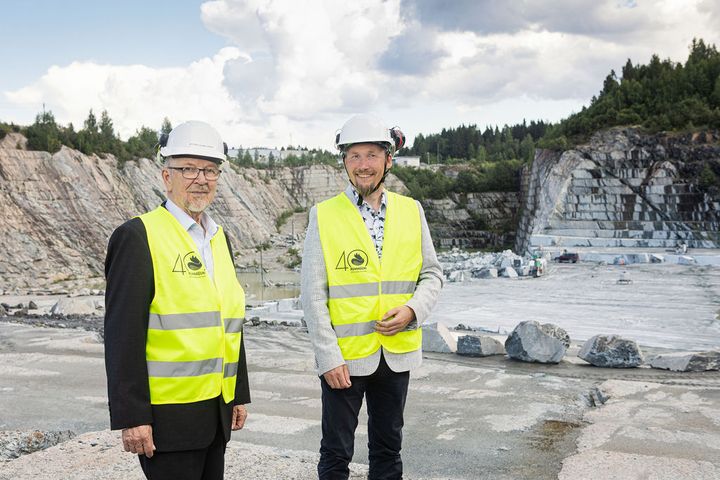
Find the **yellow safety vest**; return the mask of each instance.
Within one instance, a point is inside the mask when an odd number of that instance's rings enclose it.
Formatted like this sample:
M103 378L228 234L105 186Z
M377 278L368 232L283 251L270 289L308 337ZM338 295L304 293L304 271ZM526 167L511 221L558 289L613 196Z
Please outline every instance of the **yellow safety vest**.
M344 192L318 204L317 211L319 232L328 279L329 294L327 303L331 320L344 359L351 360L367 357L377 351L381 346L393 353L405 353L419 349L422 343L422 332L413 321L407 329L392 336L385 336L374 332L375 323L390 309L404 304L413 296L422 265L421 236L420 212L414 199L386 191L387 198L382 261L378 258L375 247L359 211Z
M244 292L238 281L223 231L220 227L210 242L214 264L214 283L207 273L195 244L189 234L167 209L160 207L139 217L145 225L153 265L155 293L150 308L146 347L151 404L191 403L216 397L221 393L226 404L234 399L245 306Z

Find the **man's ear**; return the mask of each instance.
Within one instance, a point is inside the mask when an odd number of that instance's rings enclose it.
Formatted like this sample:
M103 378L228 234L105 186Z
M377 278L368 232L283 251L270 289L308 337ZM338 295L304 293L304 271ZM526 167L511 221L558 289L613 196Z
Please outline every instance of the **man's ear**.
M170 177L171 172L167 168L163 168L161 171L161 175L163 182L165 185L167 190L170 191L171 186Z

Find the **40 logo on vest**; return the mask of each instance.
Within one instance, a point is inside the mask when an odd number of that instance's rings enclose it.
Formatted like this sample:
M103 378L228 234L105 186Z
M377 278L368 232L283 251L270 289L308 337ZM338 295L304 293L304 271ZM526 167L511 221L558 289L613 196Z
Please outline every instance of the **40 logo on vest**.
M196 251L191 251L183 255L178 254L172 270L175 273L187 274L194 277L203 277L206 275L206 271Z
M335 269L338 270L363 271L367 269L368 259L367 253L360 249L356 249L347 253L343 251L336 265Z

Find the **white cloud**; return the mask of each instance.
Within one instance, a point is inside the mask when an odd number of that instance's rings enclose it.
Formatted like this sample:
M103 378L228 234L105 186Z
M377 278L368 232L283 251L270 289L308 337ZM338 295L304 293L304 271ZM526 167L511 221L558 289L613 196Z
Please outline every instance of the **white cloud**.
M211 58L203 58L185 67L156 69L140 65L122 66L104 65L88 62L75 62L65 67L53 66L34 84L12 92L5 92L6 99L15 104L39 107L44 102L54 113L59 122L81 126L91 108L97 115L102 110L108 111L119 134L125 139L142 125L154 126L158 128L165 116L178 121L192 118L207 119L217 122L230 124L240 113L223 83L223 68L227 62L240 57L240 52L235 48L229 47L221 50Z
M278 146L292 143L331 148L334 131L354 112L377 111L393 125L401 119L411 124L402 126L411 136L465 123L492 124L534 119L557 119L561 108L575 109L599 91L610 68L619 71L629 57L635 63L647 63L652 54L682 62L694 36L716 44L720 39L720 8L715 0L563 0L503 2L495 0L367 0L349 3L332 0L212 0L201 5L201 19L208 30L224 37L230 46L192 63L171 68L151 68L143 65L121 66L86 62L54 67L30 86L4 94L12 106L31 106L38 112L44 101L61 123L81 124L90 108L108 111L125 138L141 125L158 126L165 115L175 123L190 118L206 119L218 127L231 144Z

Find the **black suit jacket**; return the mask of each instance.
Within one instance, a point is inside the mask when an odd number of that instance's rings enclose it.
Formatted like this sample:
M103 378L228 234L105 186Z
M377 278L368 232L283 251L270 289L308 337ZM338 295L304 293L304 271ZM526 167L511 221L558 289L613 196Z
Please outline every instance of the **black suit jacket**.
M233 405L250 403L250 399L244 342L240 349L235 400L227 405L221 397L187 404L151 405L145 350L150 305L154 296L154 273L144 223L138 218L134 218L117 228L110 238L105 265L106 280L105 355L111 428L120 429L149 424L153 425L153 440L158 451L177 451L204 448L208 446L214 438L218 425L222 425L226 441L230 440L232 412ZM232 258L232 251L228 238L228 244Z

